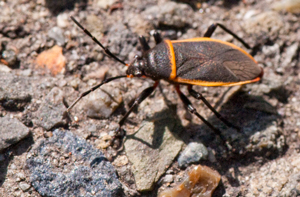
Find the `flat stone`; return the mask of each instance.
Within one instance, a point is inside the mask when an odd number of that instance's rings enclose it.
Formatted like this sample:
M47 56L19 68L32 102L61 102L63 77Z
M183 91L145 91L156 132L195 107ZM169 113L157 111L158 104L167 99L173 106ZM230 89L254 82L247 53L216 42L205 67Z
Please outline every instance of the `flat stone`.
M0 151L18 142L24 138L29 134L29 129L19 121L16 119L8 117L10 116L6 116L4 117L0 117Z
M127 138L124 144L126 153L128 158L132 164L132 171L134 175L138 192L139 191L146 191L151 190L153 186L165 172L171 164L180 151L182 147L183 143L177 136L182 130L181 122L177 119L172 116L171 110L167 111L167 109L164 113L160 113L155 115L150 119L147 120L142 123L139 130L133 135L127 135ZM155 105L158 110L160 103L158 99Z

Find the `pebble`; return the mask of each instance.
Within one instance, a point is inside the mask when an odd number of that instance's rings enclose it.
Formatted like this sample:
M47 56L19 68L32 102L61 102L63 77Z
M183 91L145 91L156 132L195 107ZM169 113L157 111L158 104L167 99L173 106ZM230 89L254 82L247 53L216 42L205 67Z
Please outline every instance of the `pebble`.
M58 15L57 18L57 26L61 28L64 28L68 26L69 24L69 15L66 13L62 13Z
M31 185L28 184L24 182L21 182L19 185L19 186L21 189L21 190L25 192L30 189Z
M165 175L165 176L163 180L164 183L172 183L174 180L174 176L170 174L169 174Z
M24 181L26 178L24 173L21 172L17 174L17 181L16 179L17 182Z
M208 151L206 147L201 143L195 142L190 142L185 149L180 155L178 159L178 163L180 167L186 167L190 164L193 163L198 162L202 159L206 160L208 157Z
M65 43L65 38L63 34L63 30L59 27L56 26L52 28L48 31L48 36L56 41L56 42L59 46L63 46Z
M63 50L61 46L56 45L51 48L51 49L44 51L38 55L35 62L37 66L41 68L45 68L45 67L49 69L53 75L56 75L64 70L66 63L66 59L64 55L63 54Z

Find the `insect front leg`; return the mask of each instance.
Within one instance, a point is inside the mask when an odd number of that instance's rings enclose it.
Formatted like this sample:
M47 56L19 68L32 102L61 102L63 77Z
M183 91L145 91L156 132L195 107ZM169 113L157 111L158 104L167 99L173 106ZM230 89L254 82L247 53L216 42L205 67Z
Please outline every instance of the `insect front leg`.
M119 129L118 127L117 131L120 131L125 121L133 110L144 100L149 96L150 96L157 86L158 86L159 82L157 80L153 86L147 88L140 93L140 94L135 100L133 104L130 108L122 118L119 122Z
M90 93L95 90L99 88L104 84L109 83L109 82L120 78L124 78L128 76L126 75L123 75L119 76L108 78L102 81L101 83L94 86L88 90L82 93L67 109L66 111L68 114L70 110L74 107L77 102Z

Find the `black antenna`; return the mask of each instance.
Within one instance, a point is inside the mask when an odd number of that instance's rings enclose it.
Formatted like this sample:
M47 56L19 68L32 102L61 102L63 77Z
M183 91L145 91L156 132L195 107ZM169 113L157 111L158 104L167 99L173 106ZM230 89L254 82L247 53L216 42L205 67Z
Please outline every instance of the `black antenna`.
M87 30L76 20L75 19L73 16L70 16L70 17L75 24L80 28L95 42L104 50L106 54L122 64L127 66L127 64L123 61L121 60L110 52L110 50L102 45L91 33Z

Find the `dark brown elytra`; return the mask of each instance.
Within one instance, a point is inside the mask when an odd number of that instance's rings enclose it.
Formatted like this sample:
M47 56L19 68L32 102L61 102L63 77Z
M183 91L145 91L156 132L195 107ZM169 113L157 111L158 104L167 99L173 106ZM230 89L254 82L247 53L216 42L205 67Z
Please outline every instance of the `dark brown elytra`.
M161 79L165 80L175 85L177 93L189 112L195 115L200 119L220 137L225 145L226 139L219 130L201 116L196 110L188 98L180 90L180 85L187 85L189 94L198 100L202 100L207 107L225 124L230 127L240 130L240 128L232 124L220 115L201 94L192 89L192 85L209 86L229 86L240 85L259 81L263 75L263 69L259 67L253 57L242 49L230 43L210 38L218 26L242 43L248 49L252 48L238 36L221 24L217 23L210 26L204 35L204 37L173 41L167 40L163 40L158 32L155 32L153 36L156 43L156 47L150 48L144 37L140 35L139 40L143 51L142 56L136 55L133 61L128 65L113 54L105 47L88 31L78 22L72 17L70 18L95 42L103 49L108 56L128 67L126 74L106 79L99 84L84 92L68 107L67 112L83 97L105 84L116 79L128 77L148 77L155 81L154 85L143 90L135 100L133 104L120 121L118 131L120 132L122 126L129 115L142 101L152 94Z

